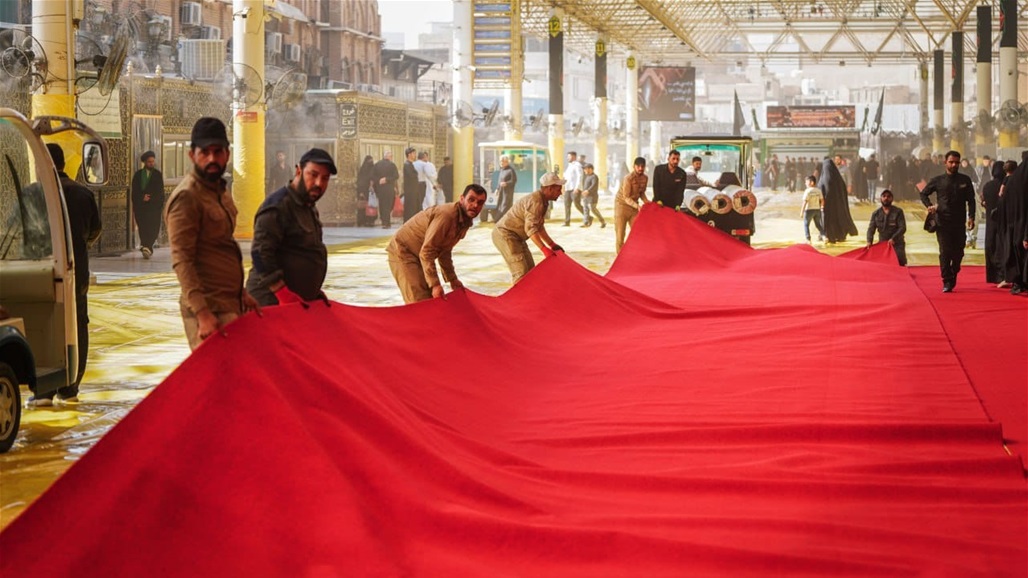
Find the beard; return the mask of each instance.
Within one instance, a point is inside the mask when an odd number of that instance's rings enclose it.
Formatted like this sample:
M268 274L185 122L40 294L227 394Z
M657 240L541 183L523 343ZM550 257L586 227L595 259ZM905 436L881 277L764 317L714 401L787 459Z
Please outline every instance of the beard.
M215 162L210 162L201 170L199 166L196 167L196 170L200 176L200 177L209 182L216 182L220 180L224 171L225 167ZM217 169L214 171L210 171L207 169L213 169Z
M317 194L315 195L311 195L311 191L306 187L305 181L301 177L295 188L300 195L311 202L315 202L320 199L324 192L324 191L317 187L312 190Z

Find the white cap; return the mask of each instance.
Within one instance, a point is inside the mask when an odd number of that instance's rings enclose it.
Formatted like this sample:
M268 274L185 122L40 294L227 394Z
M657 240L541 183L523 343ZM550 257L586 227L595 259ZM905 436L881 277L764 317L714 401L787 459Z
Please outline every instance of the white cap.
M545 173L541 178L540 182L542 187L557 185L564 185L566 181L558 176L556 173Z

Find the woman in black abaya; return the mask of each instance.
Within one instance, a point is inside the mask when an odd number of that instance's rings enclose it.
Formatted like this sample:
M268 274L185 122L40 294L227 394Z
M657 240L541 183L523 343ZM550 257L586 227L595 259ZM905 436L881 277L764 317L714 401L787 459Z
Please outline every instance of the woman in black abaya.
M986 283L1000 283L1004 281L1000 253L1000 244L1003 236L1002 226L1003 220L999 214L999 191L1005 175L1002 161L992 163L991 170L992 180L986 182L982 189L982 194L986 223L985 251L986 265Z
M1000 252L1004 262L1003 273L1005 280L1012 283L1011 293L1020 294L1028 292L1028 249L1024 245L1028 235L1028 151L1022 153L1022 161L1015 171L1006 178L998 210L1002 212L1004 221L1003 225L1004 235L1001 241L1003 246Z
M844 241L848 235L857 235L858 233L850 212L846 185L839 170L831 159L825 158L822 163L822 169L818 185L824 196L824 224L826 236L829 243L835 243Z

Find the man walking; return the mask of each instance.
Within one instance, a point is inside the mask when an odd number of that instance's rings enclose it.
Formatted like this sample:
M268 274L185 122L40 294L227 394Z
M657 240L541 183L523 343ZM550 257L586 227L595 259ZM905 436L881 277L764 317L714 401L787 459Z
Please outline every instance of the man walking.
M598 177L594 172L593 164L587 163L583 167L584 173L582 183L582 198L583 210L585 221L582 227L589 227L592 223L592 217L594 216L599 220L601 228L605 228L606 224L604 218L597 208L598 200L598 189L599 181Z
M584 215L580 194L581 179L583 174L581 165L577 159L577 154L574 150L567 154L568 164L563 174L563 179L569 192L565 197L565 221L563 226L570 226L571 212L572 204Z
M400 228L387 247L389 267L406 304L444 296L444 290L437 271L436 260L443 273L443 279L455 290L463 287L454 270L452 256L453 247L463 238L486 203L487 191L479 185L469 184L457 202L433 206L422 211Z
M904 237L906 229L905 217L902 209L893 205L893 195L890 189L884 189L881 194L880 199L881 206L872 213L867 232L867 245L869 249L873 243L875 231L879 233L879 240L887 242L892 246L897 257L900 266L907 266Z
M281 150L277 150L275 163L269 171L269 180L267 190L269 194L287 185L293 177L294 169L286 161L286 156L285 152Z
M864 175L867 181L868 197L868 201L873 203L877 196L877 188L879 179L880 163L877 161L876 154L872 153L864 165Z
M684 202L684 193L687 183L687 176L684 170L679 166L680 160L680 151L672 150L668 155L668 162L655 166L653 174L653 200L662 206L678 210Z
M451 157L446 156L443 160L443 166L439 168L438 175L438 181L443 193L445 203L451 203L455 200L453 198L454 188L453 166Z
M811 242L810 223L813 221L819 234L818 241L823 243L825 231L822 218L822 214L824 202L824 196L820 188L816 187L816 180L813 175L806 177L806 185L801 212L803 220L804 233L807 244Z
M165 210L165 216L171 248L172 265L181 286L180 309L187 338L191 349L195 350L206 339L249 310L259 310L260 306L243 287L242 252L233 237L238 212L222 176L230 157L229 143L224 123L215 118L203 117L196 122L192 130L189 156L194 166L171 194Z
M534 267L534 260L527 243L529 239L545 254L564 250L555 243L545 230L545 217L549 202L560 198L565 181L555 173L547 173L541 177L541 188L517 201L514 206L496 225L492 234L493 242L507 263L512 275L512 279L515 284Z
M498 198L497 221L503 217L512 207L517 180L517 175L515 170L511 165L508 156L501 156L500 161L500 170L498 176Z
M327 271L327 249L323 242L323 230L316 204L326 191L331 176L338 173L330 154L315 147L303 154L297 167L292 182L276 191L266 199L256 213L251 254L253 266L247 280L247 290L261 306L268 306L312 300L323 297L322 287Z
M412 147L408 147L405 151L405 161L403 167L403 221L406 222L421 210L423 201L423 188L415 162L416 162L416 149Z
M391 225L391 214L396 196L399 192L398 186L399 172L393 161L393 152L386 150L382 159L375 164L372 175L375 193L378 200L378 210L383 229L389 229Z
M945 154L945 173L932 178L920 192L920 198L930 214L936 215L938 226L936 233L939 249L940 269L943 282L943 292L952 292L955 286L965 248L965 231L974 226L975 206L975 197L973 184L970 177L959 172L960 152L952 150ZM932 193L936 195L936 202L932 205L930 197Z
M78 349L78 364L74 381L68 385L57 390L56 395L66 402L78 402L79 387L86 367L89 347L88 316L88 291L90 279L88 250L100 236L102 229L98 207L93 194L88 188L73 180L65 172L65 156L62 148L57 143L47 143L47 148L58 174L68 214L75 267L75 297ZM53 405L54 391L44 395L31 397L28 403L30 407L45 407Z
M155 153L147 150L139 159L144 166L133 175L131 186L131 198L133 212L139 232L140 242L140 251L145 259L151 259L155 242L159 234L164 201L164 186L162 173L155 166Z
M627 228L632 225L640 209L640 203L648 202L646 195L646 189L648 182L648 178L645 172L646 162L643 157L638 157L634 160L632 172L625 176L616 195L615 202L615 223L616 253L620 252L625 240Z

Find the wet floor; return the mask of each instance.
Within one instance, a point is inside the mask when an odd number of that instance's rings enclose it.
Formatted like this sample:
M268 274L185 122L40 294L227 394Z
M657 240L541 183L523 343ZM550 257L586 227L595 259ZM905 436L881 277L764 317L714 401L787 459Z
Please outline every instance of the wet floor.
M168 249L158 248L152 260L145 260L137 253L92 260L91 267L97 282L90 290L90 343L89 360L78 403L65 404L57 400L53 408L23 409L21 430L12 451L0 457L0 528L7 525L189 355L178 311L178 283L171 269ZM367 306L390 306L403 304L387 265L385 251L391 232L376 228L325 229L326 243L330 245L329 270L324 289L332 300ZM601 198L600 208L609 226L581 228L581 215L574 214L571 227L563 227L563 202L559 199L546 229L571 257L594 272L605 274L614 260L614 242L612 197ZM453 253L456 271L469 290L497 296L509 288L509 272L491 241L492 224L474 227ZM764 248L781 247L803 242L802 221L800 217L801 193L757 193L760 202L754 246ZM905 210L908 224L907 251L910 265L937 265L937 247L934 236L921 230L925 210L918 203L898 203ZM813 245L821 251L836 255L862 246L872 204L854 204L851 211L861 235L834 246ZM983 264L982 249L969 249L965 258L965 264ZM23 403L30 393L23 388Z

